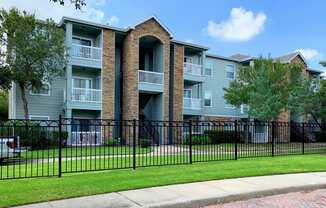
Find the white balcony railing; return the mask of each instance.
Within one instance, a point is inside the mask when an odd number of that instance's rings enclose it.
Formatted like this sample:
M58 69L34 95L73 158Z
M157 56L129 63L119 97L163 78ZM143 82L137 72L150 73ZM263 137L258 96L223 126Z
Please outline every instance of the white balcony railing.
M101 101L102 90L98 89L94 89L80 88L73 88L72 91L72 99L73 101L86 102L93 102L100 103Z
M96 131L92 131L78 132L73 131L71 135L72 136L68 138L67 143L68 146L75 146L94 145L101 145L105 142L103 142L103 138L101 136L101 132Z
M184 98L184 108L187 109L200 110L201 108L201 99L197 98Z
M89 59L94 60L101 60L102 54L102 49L97 47L85 46L84 45L72 44L71 51L71 56L74 57Z
M198 76L202 76L203 74L203 66L199 64L195 64L186 62L184 62L184 73L186 74Z
M162 85L163 83L163 73L157 72L147 71L139 70L139 82L145 83L156 84Z

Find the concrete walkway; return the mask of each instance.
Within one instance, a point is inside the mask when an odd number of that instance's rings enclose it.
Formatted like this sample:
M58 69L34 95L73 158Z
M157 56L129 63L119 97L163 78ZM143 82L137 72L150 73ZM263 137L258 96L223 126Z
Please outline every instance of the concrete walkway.
M151 207L198 207L206 205L245 199L262 196L298 191L322 188L326 188L326 172L310 173L293 174L244 178L220 180L192 183L166 186L126 191L90 196L56 201L24 206L19 207L21 208L70 208L74 207L83 208L128 208Z

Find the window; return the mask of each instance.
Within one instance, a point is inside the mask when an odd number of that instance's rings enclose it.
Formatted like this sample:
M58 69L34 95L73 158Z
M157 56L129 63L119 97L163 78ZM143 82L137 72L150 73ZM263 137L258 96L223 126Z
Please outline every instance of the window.
M189 63L193 63L193 61L192 57L186 56L184 58L184 62Z
M204 106L207 107L211 107L212 105L212 93L207 91L204 93Z
M207 76L212 76L212 67L210 66L206 66L204 71L204 75Z
M88 78L75 78L77 77L73 78L73 87L76 88L91 89L92 87L92 79Z
M44 83L42 87L39 89L37 89L33 87L31 87L30 94L33 95L39 95L46 96L50 96L50 84L48 83Z
M29 116L30 120L49 120L50 119L49 116L43 116L35 115L31 115Z
M74 44L86 46L92 46L92 40L90 39L80 37L74 36L72 39L72 43Z
M192 89L184 89L184 98L192 98Z
M226 65L225 69L226 73L226 78L229 79L235 79L235 69L234 65Z

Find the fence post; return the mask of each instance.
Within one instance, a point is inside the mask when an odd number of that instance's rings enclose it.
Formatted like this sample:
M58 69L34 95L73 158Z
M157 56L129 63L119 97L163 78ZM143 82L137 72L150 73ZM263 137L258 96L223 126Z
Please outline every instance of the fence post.
M302 154L304 155L305 151L304 147L305 149L304 143L305 143L304 139L305 135L305 123L302 123Z
M133 122L133 168L135 171L136 167L136 119L134 119Z
M275 121L272 121L272 134L271 132L272 140L272 157L274 157L275 153Z
M239 159L238 158L238 122L236 119L234 123L235 127L235 160Z
M62 117L63 116L59 115L59 124L58 122L59 128L59 155L58 157L59 161L58 161L59 163L58 172L59 170L58 177L61 177L62 175Z
M192 164L192 122L190 119L189 124L189 163Z

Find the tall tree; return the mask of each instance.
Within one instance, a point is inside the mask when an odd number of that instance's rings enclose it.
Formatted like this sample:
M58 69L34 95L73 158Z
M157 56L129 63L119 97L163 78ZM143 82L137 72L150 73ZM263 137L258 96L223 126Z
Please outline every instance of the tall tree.
M8 117L8 92L6 91L0 90L0 120L3 119L7 119Z
M79 9L79 11L82 7L86 5L86 1L84 0L49 0L56 3L58 3L63 6L64 6L66 1L70 1L70 3L74 4L76 9Z
M28 102L26 94L26 91L32 88L36 90L39 90L43 88L45 82L50 83L56 78L63 75L67 60L64 31L55 24L54 21L49 19L45 21L36 20L35 16L26 12L21 12L14 8L7 11L3 9L0 12L0 43L1 47L0 58L0 86L2 89L6 89L10 88L12 82L16 83L21 92L21 98L23 102L25 120L29 118L28 107Z
M229 87L224 89L225 93L224 97L229 103L238 107L243 104L245 104L249 106L248 114L261 120L276 120L281 112L291 109L292 101L291 95L295 94L296 88L301 81L303 76L302 77L303 66L299 64L283 64L279 62L276 62L271 59L265 59L261 58L256 60L255 59L253 66L248 66L240 67L236 80L232 81Z

